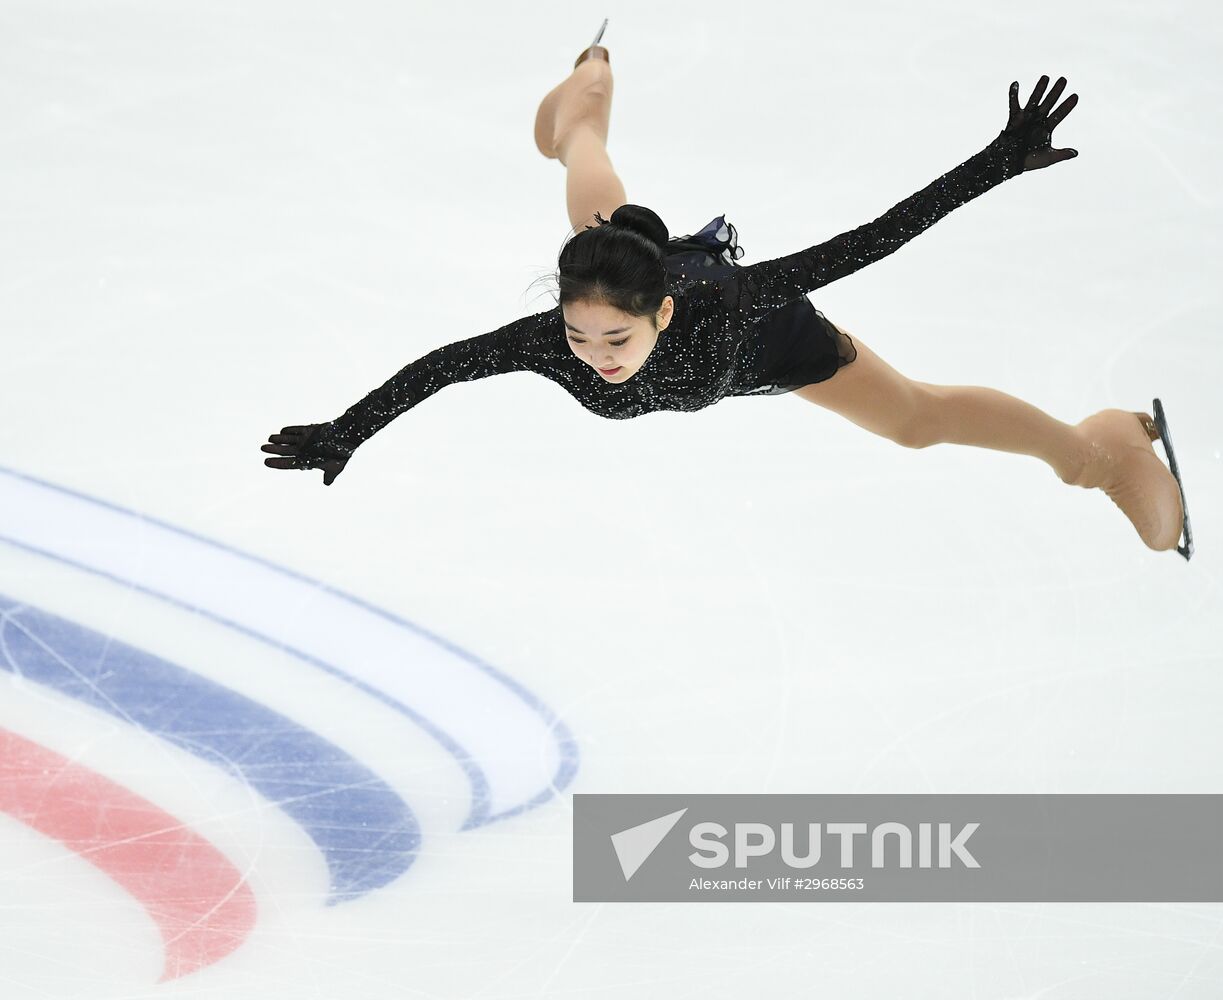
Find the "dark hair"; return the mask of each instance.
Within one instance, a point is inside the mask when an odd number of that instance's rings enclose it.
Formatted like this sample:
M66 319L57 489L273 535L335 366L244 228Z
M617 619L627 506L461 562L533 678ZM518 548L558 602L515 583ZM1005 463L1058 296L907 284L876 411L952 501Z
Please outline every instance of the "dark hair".
M596 226L588 226L567 241L560 252L556 278L559 288L559 306L574 301L589 301L605 303L632 316L653 318L661 307L666 293L666 270L663 263L664 251L669 239L669 232L659 215L640 205L625 204L616 209L609 220L595 212Z

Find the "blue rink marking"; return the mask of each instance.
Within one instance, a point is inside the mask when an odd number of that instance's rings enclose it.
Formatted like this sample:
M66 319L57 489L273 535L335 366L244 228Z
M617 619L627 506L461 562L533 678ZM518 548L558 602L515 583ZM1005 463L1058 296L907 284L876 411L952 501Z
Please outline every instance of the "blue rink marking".
M417 855L421 839L416 817L406 803L380 778L340 748L264 705L149 653L68 620L0 595L0 667L124 720L238 776L297 823L321 850L330 872L329 904L357 897L392 882L410 867Z
M579 753L576 739L562 719L523 685L478 657L418 625L310 577L161 520L0 465L1 474L119 513L306 583L424 637L475 667L507 688L542 718L557 745L558 766L549 784L527 800L493 814L491 810L491 789L486 775L470 752L446 731L406 703L306 651L273 640L259 632L131 580L117 576L5 535L0 524L0 540L41 556L111 580L195 613L250 637L270 643L358 689L410 719L444 748L462 768L471 788L471 807L460 829L470 829L517 815L551 800L572 782L578 769Z

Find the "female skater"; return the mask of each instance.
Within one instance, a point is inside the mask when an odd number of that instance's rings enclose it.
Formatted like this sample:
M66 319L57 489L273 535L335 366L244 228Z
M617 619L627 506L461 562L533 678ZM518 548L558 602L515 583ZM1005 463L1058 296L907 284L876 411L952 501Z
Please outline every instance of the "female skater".
M332 484L359 445L400 414L446 385L518 370L534 371L565 387L588 411L619 420L659 410L696 411L729 396L793 392L907 448L950 442L1034 456L1046 462L1064 483L1103 490L1129 519L1148 548L1193 553L1188 517L1160 401L1154 400L1155 415L1107 408L1071 426L1016 398L986 387L934 385L907 379L813 307L805 295L888 255L956 208L1013 176L1074 158L1077 150L1051 148L1051 131L1078 103L1074 93L1054 109L1067 81L1060 77L1045 97L1049 77L1042 75L1025 106L1018 103L1018 82L1011 83L1007 126L983 149L871 223L781 258L742 267L735 228L720 215L697 234L673 240L654 211L628 203L606 150L613 82L601 28L594 44L578 56L572 74L543 99L537 113L534 137L542 154L567 166L566 205L575 232L559 253L557 307L432 351L408 365L333 421L284 427L262 446L267 466L280 469L322 469L324 485ZM1160 436L1173 471L1161 462L1151 444Z

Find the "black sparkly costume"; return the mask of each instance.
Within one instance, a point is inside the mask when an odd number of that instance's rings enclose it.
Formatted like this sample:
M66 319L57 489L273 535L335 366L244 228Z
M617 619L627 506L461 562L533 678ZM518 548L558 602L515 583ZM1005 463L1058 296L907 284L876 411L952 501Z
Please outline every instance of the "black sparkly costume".
M324 456L336 449L347 454L390 421L448 384L516 371L533 371L563 386L584 408L603 417L625 419L660 410L696 411L729 396L775 394L827 379L857 356L852 342L808 302L805 295L888 255L963 204L1024 170L1025 142L1004 130L986 147L874 221L793 254L748 266L739 265L734 229L720 215L696 235L670 241L666 248L667 290L676 303L672 319L639 369L625 382L609 383L570 350L560 306L516 320L494 331L445 345L413 361L335 420L319 426L307 452Z

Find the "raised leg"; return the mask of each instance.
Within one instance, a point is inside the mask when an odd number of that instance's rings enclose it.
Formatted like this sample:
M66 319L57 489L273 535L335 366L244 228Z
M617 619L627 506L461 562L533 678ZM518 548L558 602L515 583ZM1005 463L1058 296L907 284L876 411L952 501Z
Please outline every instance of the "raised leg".
M615 209L627 202L624 186L613 167L604 142L595 128L580 122L557 145L558 157L566 167L566 205L571 225L579 232L583 226L597 224L594 215L597 210L604 218L609 218Z
M577 65L568 78L552 90L541 102L535 119L535 142L542 155L560 160L566 167L566 204L571 224L575 229L595 223L595 211L608 219L616 208L626 203L625 190L613 167L606 149L614 84L609 62L600 58L589 58Z

